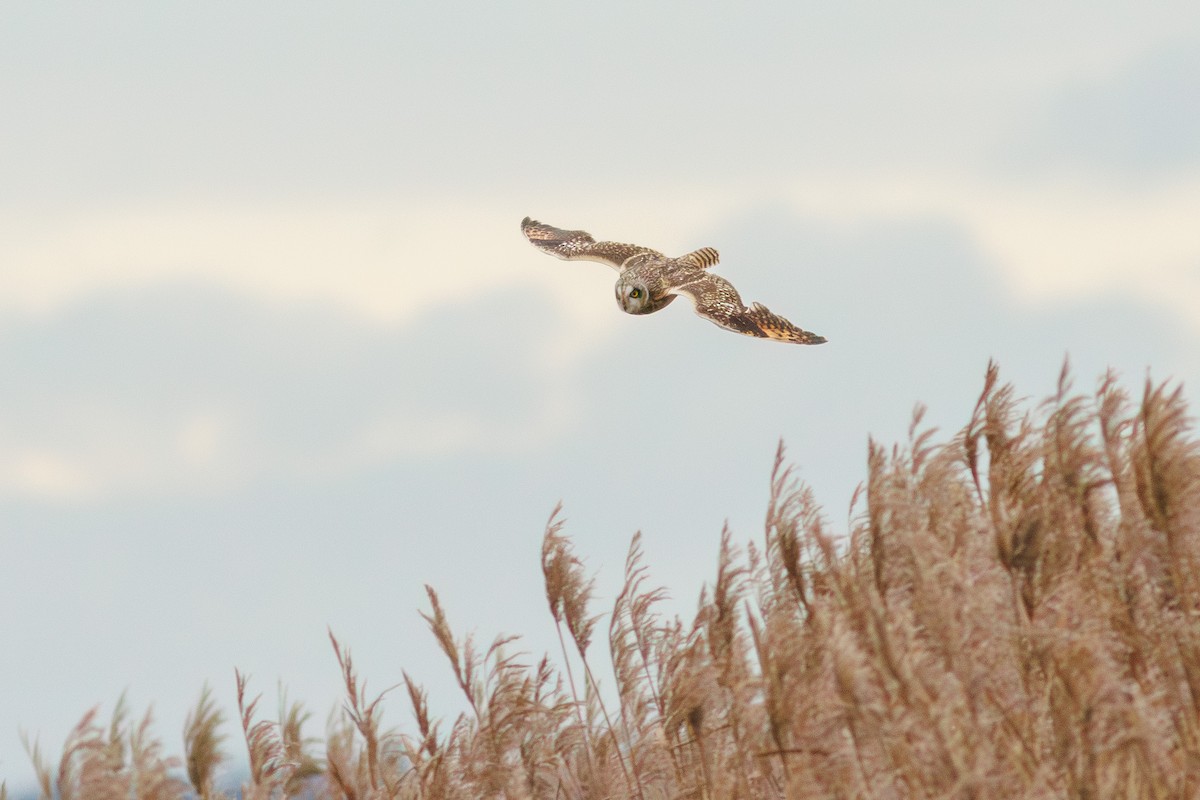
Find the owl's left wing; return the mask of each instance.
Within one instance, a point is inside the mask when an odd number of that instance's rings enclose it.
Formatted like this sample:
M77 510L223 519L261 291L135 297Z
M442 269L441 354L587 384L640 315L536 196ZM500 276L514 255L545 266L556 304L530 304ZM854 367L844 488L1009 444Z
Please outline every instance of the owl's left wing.
M663 256L659 252L642 246L613 242L598 242L585 231L560 229L526 217L521 224L522 232L531 243L540 250L564 260L590 260L606 264L620 272L624 270L632 258L640 255Z
M723 328L746 335L800 344L820 344L827 341L824 337L802 329L758 303L745 306L733 285L720 276L707 272L698 272L670 290L668 293L682 295L692 301L698 314Z

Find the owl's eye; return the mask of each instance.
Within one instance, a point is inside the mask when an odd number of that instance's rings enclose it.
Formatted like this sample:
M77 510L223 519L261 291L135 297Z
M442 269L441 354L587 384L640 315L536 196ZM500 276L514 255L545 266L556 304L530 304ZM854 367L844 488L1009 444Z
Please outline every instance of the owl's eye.
M639 299L642 295L642 290L639 288L632 288L629 293L629 297L632 299Z

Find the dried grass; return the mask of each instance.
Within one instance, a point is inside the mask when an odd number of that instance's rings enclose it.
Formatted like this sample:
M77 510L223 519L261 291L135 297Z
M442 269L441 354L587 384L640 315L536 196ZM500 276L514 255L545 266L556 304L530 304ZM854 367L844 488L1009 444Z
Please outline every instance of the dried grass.
M907 443L890 449L870 443L867 475L846 535L834 537L808 489L796 480L780 447L772 474L764 543L740 547L723 531L716 575L691 622L663 615L664 589L651 585L635 534L607 629L615 691L602 697L590 647L596 628L592 585L555 509L544 533L543 564L547 602L561 642L562 672L545 657L532 663L502 636L481 652L469 637L457 638L433 589L425 618L467 702L468 711L448 724L433 718L424 690L405 673L402 683L416 728L409 734L381 726L383 694L369 695L347 651L330 635L348 698L326 732L324 763L311 756L301 707L280 708L281 723L262 721L238 673L239 715L251 765L242 796L257 798L640 798L776 798L1195 797L1200 791L1200 455L1180 390L1148 384L1136 404L1109 375L1090 396L1074 393L1065 367L1056 394L1034 410L1024 408L991 365L969 425L949 442L937 445L918 408ZM70 737L57 769L45 763L36 744L28 745L44 798L183 797L184 786L147 732L150 715L132 727L120 703L107 730L88 712ZM185 773L199 798L218 798L213 777L221 759L221 717L206 690L185 727Z

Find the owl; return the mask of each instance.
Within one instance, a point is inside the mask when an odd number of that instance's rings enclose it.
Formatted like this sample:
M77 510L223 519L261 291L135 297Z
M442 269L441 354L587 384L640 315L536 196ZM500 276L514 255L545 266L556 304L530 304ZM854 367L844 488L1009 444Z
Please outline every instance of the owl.
M565 260L589 260L601 262L617 270L619 276L615 286L616 301L622 310L630 314L648 314L661 310L680 296L688 297L698 314L723 328L745 335L799 344L820 344L827 341L824 337L802 329L757 303L746 306L731 283L710 271L720 257L715 249L706 247L673 259L657 251L637 245L597 241L585 231L559 229L525 217L521 224L522 233L539 250Z

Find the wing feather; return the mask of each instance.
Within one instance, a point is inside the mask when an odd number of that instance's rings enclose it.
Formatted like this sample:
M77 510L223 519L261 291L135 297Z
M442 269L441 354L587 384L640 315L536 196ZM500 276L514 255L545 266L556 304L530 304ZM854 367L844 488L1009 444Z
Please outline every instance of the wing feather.
M660 252L641 246L607 241L598 242L585 231L560 229L526 217L521 224L522 232L530 242L541 251L565 260L589 260L603 263L622 272L634 257L641 255L662 256Z
M824 337L800 328L786 319L771 312L760 303L753 303L748 307L743 303L739 294L730 282L715 274L702 272L668 291L687 297L694 304L697 314L726 329L750 336L800 344L820 344L827 341Z

